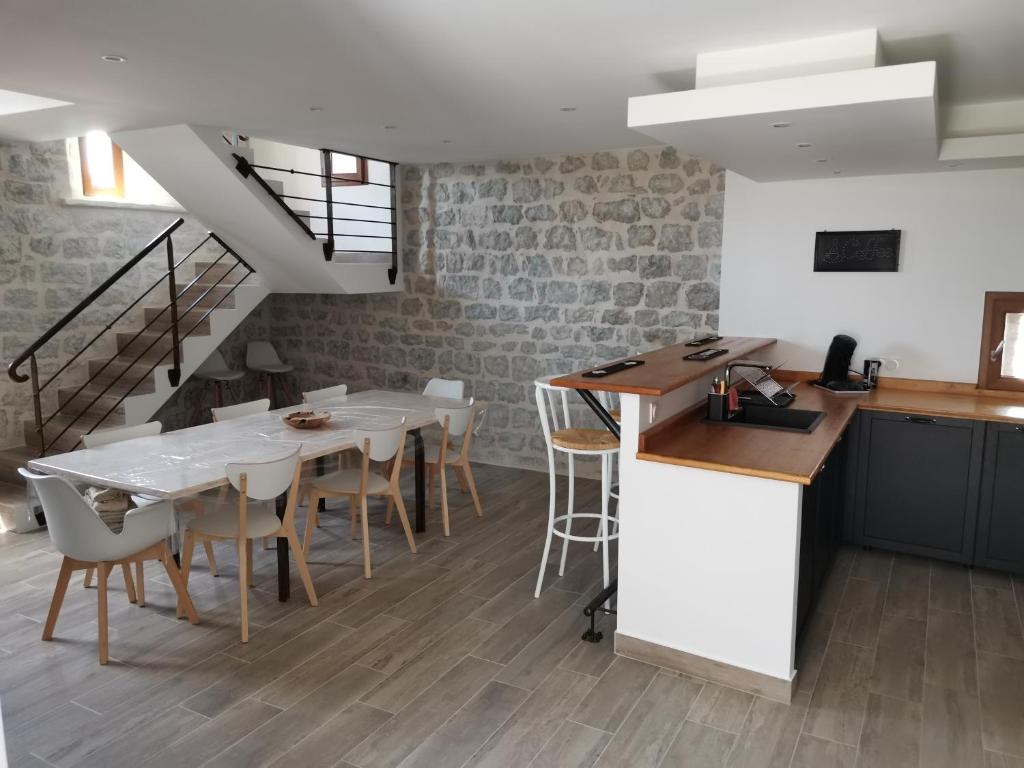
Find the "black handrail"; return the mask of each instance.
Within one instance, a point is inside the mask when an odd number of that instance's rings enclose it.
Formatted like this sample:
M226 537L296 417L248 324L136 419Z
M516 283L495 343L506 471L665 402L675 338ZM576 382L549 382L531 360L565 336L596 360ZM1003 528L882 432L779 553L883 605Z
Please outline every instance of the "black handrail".
M259 184L285 211L300 227L311 239L316 239L315 235L301 218L285 203L274 189L262 177L255 169L253 165L243 156L236 153L232 153L232 157L236 160L236 168L241 174L245 178L252 176Z
M184 223L184 219L178 218L131 259L111 275L98 287L94 290L11 362L8 367L8 375L14 382L23 383L29 380L29 376L18 373L17 369L68 324L114 284Z

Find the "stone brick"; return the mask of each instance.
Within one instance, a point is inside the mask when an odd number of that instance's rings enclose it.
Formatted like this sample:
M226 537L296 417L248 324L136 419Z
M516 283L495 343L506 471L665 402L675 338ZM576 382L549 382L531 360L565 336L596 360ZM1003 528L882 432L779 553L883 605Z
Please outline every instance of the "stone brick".
M508 291L509 297L514 300L533 302L535 295L533 281L527 278L520 277L515 279L510 283Z
M591 226L581 228L579 232L582 246L586 251L596 252L607 251L613 249L614 239L614 233L598 227Z
M640 217L639 205L635 199L621 199L614 201L599 201L594 204L593 213L596 220L600 222L613 221L624 223L636 223Z
M641 212L645 217L652 218L665 218L671 211L672 205L667 199L659 197L644 197L640 199Z
M542 184L541 180L533 178L520 178L512 182L512 201L518 203L527 203L536 201L540 199L542 195Z
M540 284L541 292L541 300L547 303L556 304L575 304L579 299L579 286L574 282L553 280Z
M441 294L446 296L456 298L475 298L479 296L480 290L480 278L475 276L467 275L443 275L440 279Z
M627 243L630 248L635 248L647 246L653 246L656 240L657 233L653 226L644 224L646 225L630 225L628 229L627 238Z
M627 166L630 171L640 171L648 169L650 158L646 151L639 149L630 150L627 156Z
M680 161L677 150L673 147L664 147L659 154L659 167L663 169L672 169L680 167Z
M684 171L688 177L692 177L702 172L702 168L700 160L693 158L689 158L684 165Z
M639 304L644 292L644 284L637 282L623 282L615 285L612 291L613 299L616 306L623 307L635 307Z
M588 214L588 209L585 203L580 200L571 200L560 203L559 210L561 219L570 223L577 222L585 218Z
M693 246L690 226L677 224L662 224L661 234L658 243L658 249L674 252L679 252L691 250Z
M666 255L645 255L638 257L639 276L643 280L647 280L669 276L671 274L672 266L670 257Z
M527 257L526 264L526 271L529 276L534 277L549 277L553 275L550 260L542 254L533 254Z
M504 198L507 192L508 184L506 180L501 178L492 178L479 182L477 188L477 194L480 199L491 199L500 200Z
M522 170L522 166L519 162L511 161L497 161L495 169L497 173L504 174L519 174ZM486 171L485 166L481 166L481 176Z
M573 155L569 155L564 157L559 166L560 173L570 173L584 167L586 163L583 157Z
M672 271L673 275L680 278L685 281L701 280L707 276L708 268L708 261L706 256L698 254L683 254L673 258Z
M545 234L545 248L549 250L571 251L576 249L576 237L572 228L566 225L557 225L548 229Z
M610 152L597 152L591 156L591 166L594 171L602 171L616 169L620 167L619 158L614 154Z
M533 165L540 174L546 173L556 164L548 158L544 157L534 158Z
M701 248L713 248L721 246L722 230L720 221L705 221L698 224L698 243Z
M84 237L69 237L64 239L62 249L64 257L70 259L90 259L95 258L100 249L99 239L94 236L86 236Z
M636 273L638 260L634 254L630 256L616 257L609 257L606 262L607 267L610 272L617 272Z
M556 210L547 204L541 204L539 205L531 206L524 209L524 216L527 221L534 222L542 222L553 221L557 216Z
M657 281L647 284L644 299L645 306L653 308L666 308L676 306L681 286L681 283L673 281Z
M47 187L42 184L12 180L8 179L4 184L4 196L7 201L19 204L41 204L46 202L47 198Z
M648 184L650 191L655 194L660 195L674 194L683 189L684 182L681 176L676 173L660 173L652 176Z
M472 303L466 305L464 309L464 317L468 320L489 320L494 319L497 315L497 310L494 305L479 303Z
M531 250L536 248L538 244L538 234L534 228L527 226L523 226L516 229L513 246L516 250Z
M650 309L638 309L634 314L634 325L640 327L649 327L657 325L659 321L659 314L656 310Z
M574 179L573 185L576 192L586 195L595 195L601 190L596 179L590 175L584 175Z
M522 207L518 205L491 205L489 208L492 222L498 224L519 224L523 219Z
M718 309L719 299L719 291L718 286L707 282L702 282L687 286L686 291L686 297L688 306L692 309L714 311Z

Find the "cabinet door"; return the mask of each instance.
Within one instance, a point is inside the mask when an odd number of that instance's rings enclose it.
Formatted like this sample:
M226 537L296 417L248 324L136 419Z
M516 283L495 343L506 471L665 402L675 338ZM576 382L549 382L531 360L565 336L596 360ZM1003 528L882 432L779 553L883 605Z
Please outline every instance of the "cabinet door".
M978 565L1024 573L1024 426L992 422L987 425L985 450L975 560Z
M858 504L858 521L861 543L961 562L972 560L984 433L984 424L965 420L901 414L869 412L861 425Z

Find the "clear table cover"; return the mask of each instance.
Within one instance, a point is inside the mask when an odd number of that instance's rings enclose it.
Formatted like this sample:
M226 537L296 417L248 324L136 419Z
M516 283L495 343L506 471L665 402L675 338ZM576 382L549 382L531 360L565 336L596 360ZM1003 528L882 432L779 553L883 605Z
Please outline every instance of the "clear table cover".
M268 412L111 444L33 460L28 463L32 471L65 477L75 481L163 498L178 498L227 484L225 465L232 462L270 459L288 454L301 443L301 459L305 461L354 447L354 430L395 427L404 416L406 429L416 429L436 422L434 408L455 406L469 402L405 393L371 390L328 400L313 406L291 406ZM310 408L331 413L331 420L317 429L303 430L292 427L282 421L282 415Z

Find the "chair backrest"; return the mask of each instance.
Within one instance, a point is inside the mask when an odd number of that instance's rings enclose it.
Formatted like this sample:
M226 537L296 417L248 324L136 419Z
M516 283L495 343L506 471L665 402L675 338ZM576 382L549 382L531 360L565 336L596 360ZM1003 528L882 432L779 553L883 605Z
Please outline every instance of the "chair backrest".
M535 380L535 397L544 436L550 450L552 445L551 440L552 432L571 427L569 406L567 397L568 389L551 385L550 381L556 376L551 376Z
M380 429L354 429L354 438L357 448L372 460L380 462L389 460L397 454L404 441L405 433L405 418L403 417L398 425L390 428ZM369 439L369 451L365 444Z
M324 401L341 397L347 395L347 384L341 384L334 386L328 387L307 392L303 392L303 402L307 404L313 404Z
M196 374L200 375L208 373L228 371L229 367L219 349L215 349L200 365L196 370Z
M438 397L456 399L462 399L464 391L464 382L459 380L450 380L438 378L432 378L428 382L423 391L423 396Z
M117 537L91 508L71 483L63 477L40 475L19 468L18 473L31 485L43 508L50 538L55 548L63 554L82 561L93 562L107 559L110 548L118 543Z
M218 408L211 408L212 417L214 422L223 421L268 411L270 406L270 400L266 398L262 399Z
M82 442L86 448L95 448L109 444L137 438L158 435L162 429L162 424L158 420L137 425L103 430L83 435Z
M475 410L472 397L467 406L455 408L435 408L435 416L440 424L444 426L446 417L448 419L447 432L448 436L461 436L466 433L472 421Z
M230 483L237 490L242 491L241 482L242 474L246 477L245 496L257 500L265 500L274 499L290 487L299 461L301 445L297 445L290 453L270 460L232 463L226 465L226 473Z
M247 344L246 365L250 368L257 368L266 365L277 365L281 363L280 358L273 345L268 341L263 340L259 341L252 341Z

